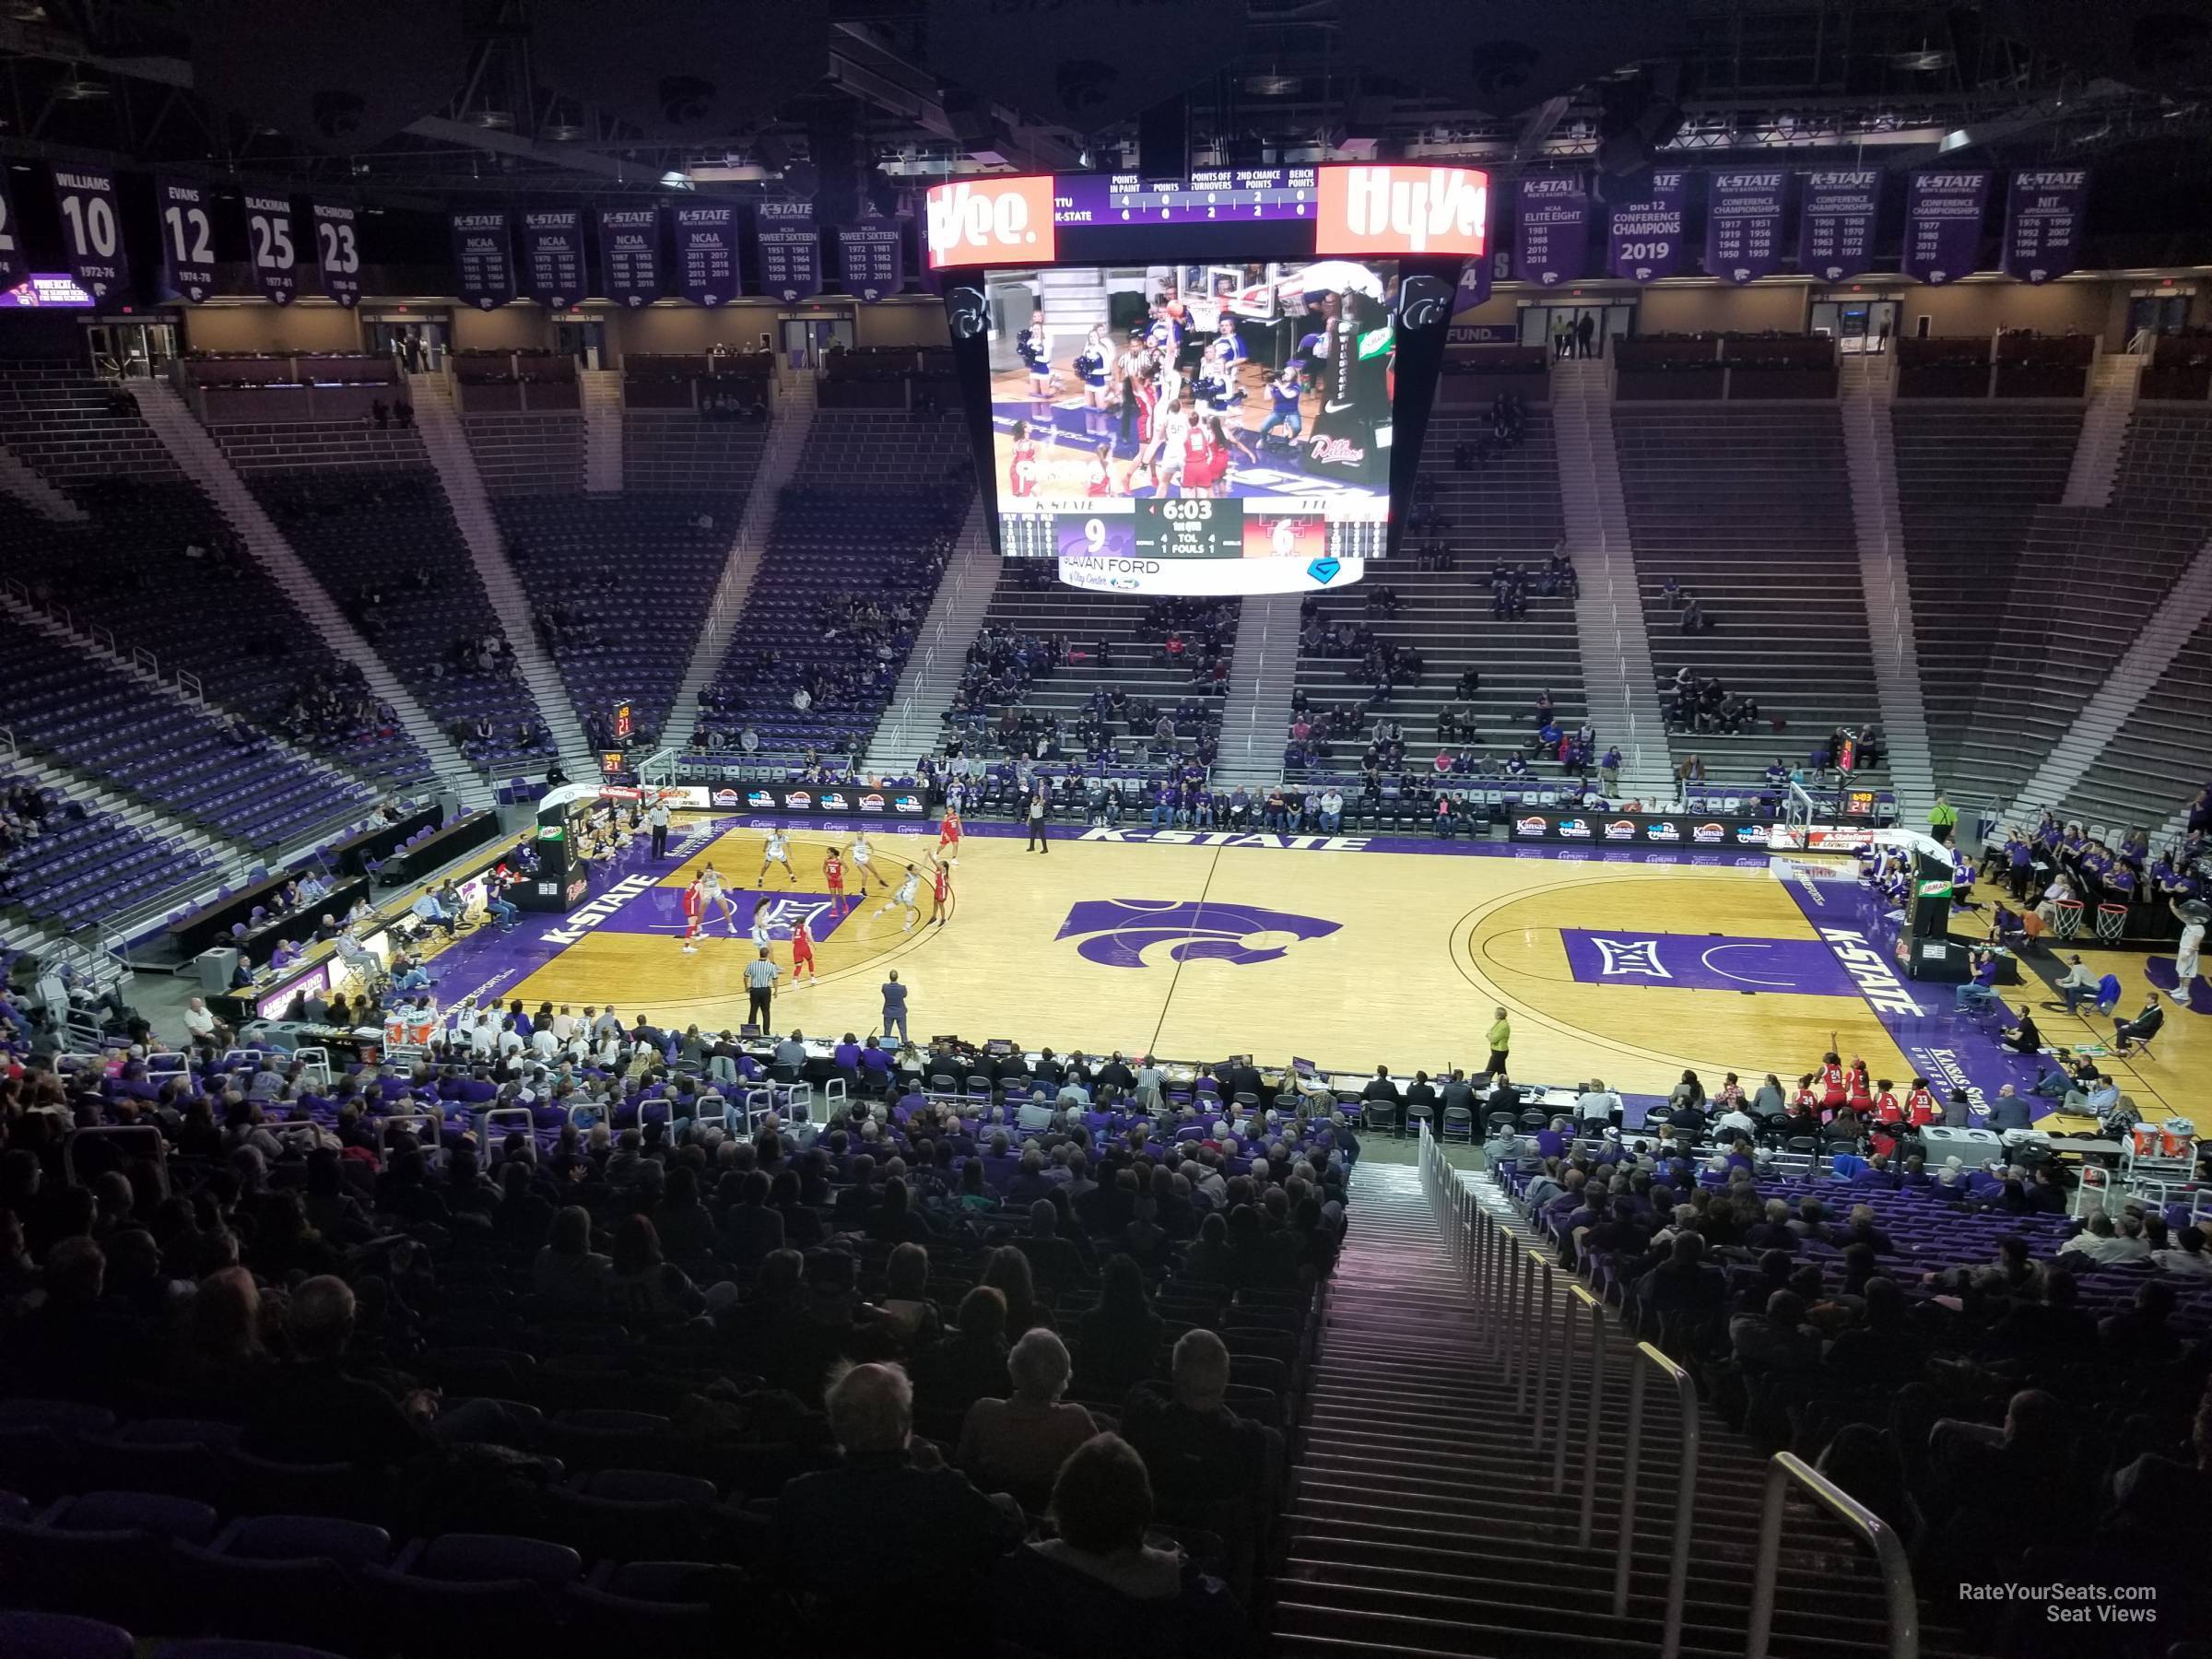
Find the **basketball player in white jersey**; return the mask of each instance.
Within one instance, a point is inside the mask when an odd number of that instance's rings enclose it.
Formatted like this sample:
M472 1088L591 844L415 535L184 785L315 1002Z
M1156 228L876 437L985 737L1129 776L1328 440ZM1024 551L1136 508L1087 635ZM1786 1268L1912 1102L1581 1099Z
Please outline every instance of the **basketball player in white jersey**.
M1181 487L1183 465L1194 440L1196 415L1193 396L1186 391L1170 406L1163 404L1164 413L1159 419L1156 430L1156 452L1153 465L1156 496L1164 497L1172 493L1171 486Z
M702 921L708 910L718 906L730 936L736 936L735 904L725 891L722 878L714 866L709 863L700 876L703 903Z
M876 878L872 865L873 849L864 831L855 834L849 847L849 858L856 872L854 886L864 895L868 889L869 881Z
M765 951L771 949L772 943L772 935L767 921L768 906L767 901L761 900L755 904L750 924L750 937L757 949Z
M911 932L919 922L918 894L921 878L915 866L908 865L904 877L888 902L872 912L872 917L883 915L894 908L902 907L908 912L902 931Z
M768 830L759 880L764 883L771 865L780 865L783 867L792 885L796 883L795 871L790 860L786 834L781 828Z

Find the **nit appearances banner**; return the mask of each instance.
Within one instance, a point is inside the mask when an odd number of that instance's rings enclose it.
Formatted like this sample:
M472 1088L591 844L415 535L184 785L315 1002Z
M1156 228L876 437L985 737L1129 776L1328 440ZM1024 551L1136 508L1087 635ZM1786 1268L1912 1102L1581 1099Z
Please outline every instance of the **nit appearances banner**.
M2089 173L2085 169L2021 170L2013 173L2009 184L2002 265L2007 276L2034 284L2051 281L2072 271L2078 263Z

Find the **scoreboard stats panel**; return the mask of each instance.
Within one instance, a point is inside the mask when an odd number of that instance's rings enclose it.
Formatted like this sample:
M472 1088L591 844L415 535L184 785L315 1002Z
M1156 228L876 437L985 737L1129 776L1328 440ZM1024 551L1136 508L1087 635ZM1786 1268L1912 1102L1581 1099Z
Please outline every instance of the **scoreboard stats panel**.
M1318 510L1281 510L1234 498L1103 499L1077 510L1008 513L1000 521L1006 556L1057 559L1062 580L1079 586L1153 593L1189 594L1314 591L1350 585L1361 578L1368 559L1382 557L1388 532L1384 520L1333 520Z

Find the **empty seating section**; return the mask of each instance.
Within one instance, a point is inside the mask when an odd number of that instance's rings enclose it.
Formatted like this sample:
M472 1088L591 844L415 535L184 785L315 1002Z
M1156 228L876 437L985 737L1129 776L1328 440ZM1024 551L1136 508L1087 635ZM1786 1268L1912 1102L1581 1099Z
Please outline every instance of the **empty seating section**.
M124 653L151 653L165 677L182 670L199 677L207 700L390 786L429 775L422 752L389 719L304 718L295 706L301 692L339 680L311 626L262 569L236 546L230 528L194 485L184 481L112 478L83 483L73 494L92 516L88 524L58 524L38 518L10 500L0 501L0 533L15 554L9 568L41 601L65 606L78 629L106 629Z
M662 730L697 639L700 623L721 575L744 503L742 494L512 496L497 499L494 509L512 561L530 599L541 640L547 641L581 716L606 716L618 699L631 699L638 731L650 735Z
M335 786L255 735L176 697L149 690L142 681L69 643L12 619L0 625L0 673L8 688L8 721L25 750L97 779L106 789L152 805L200 829L265 851L341 825L369 809L375 796L364 786Z
M2169 669L2157 679L2064 804L2066 816L2088 823L2103 823L2116 832L2136 825L2154 831L2202 787L2212 741L2207 738L2206 710L2212 707L2212 620L2200 625Z
M1626 406L1612 411L1622 484L1655 672L1665 681L1681 666L1757 701L1762 717L1756 730L1735 735L1677 732L1669 739L1675 756L1700 756L1714 781L1749 780L1779 752L1802 758L1839 725L1860 725L1878 719L1878 704L1839 416L1834 408L1794 406L1749 410ZM1713 629L1688 636L1662 589L1670 578L1696 595ZM1784 735L1768 730L1772 719L1787 723Z
M796 488L901 492L939 484L951 473L966 474L971 469L971 447L966 428L959 418L877 411L824 410L817 413L792 481Z
M0 362L0 443L52 482L65 487L101 477L177 478L181 472L155 434L140 419L135 404L116 386L67 364L14 360Z
M1974 789L2009 800L2101 686L2212 529L2212 415L2138 409L2125 439L2110 507L2038 509L2001 599L2002 613L1982 687L1960 748L1962 776ZM2176 778L2177 802L2194 791Z
M1488 415L1437 410L1426 437L1418 488L1441 523L1436 531L1409 526L1398 561L1369 565L1365 586L1318 596L1318 619L1326 627L1365 624L1376 638L1414 653L1425 665L1419 684L1397 683L1387 706L1373 711L1403 724L1407 760L1416 772L1430 765L1438 747L1438 717L1450 704L1463 703L1479 736L1448 746L1500 762L1516 747L1534 751L1533 701L1541 688L1553 692L1559 725L1571 731L1586 714L1573 602L1567 594L1527 593L1525 615L1517 619L1492 618L1490 580L1499 563L1533 570L1544 565L1563 537L1551 411L1537 405L1524 410L1521 444L1494 448L1465 472L1453 464L1456 446L1474 443L1491 431ZM1360 674L1361 659L1302 645L1295 682L1317 706L1362 700L1373 688ZM1356 771L1360 746L1334 741L1327 765L1309 769L1313 775ZM1434 542L1450 551L1453 570L1420 570L1418 552ZM1404 603L1394 614L1368 610L1369 594L1379 585L1396 590ZM1474 697L1457 698L1456 684L1469 668L1480 676ZM1598 753L1619 735L1597 732Z
M1931 407L1902 400L1892 406L1894 464L1920 672L1935 777L1940 785L1959 781L1965 741L2024 542L2038 508L2055 505L2063 498L2081 424L2078 410Z
M271 423L214 426L209 429L231 464L241 473L333 468L379 469L428 465L418 431L413 428L367 426L357 423Z
M745 419L707 419L688 410L631 410L623 412L623 481L626 491L695 493L718 491L748 492L769 429L768 422Z
M700 701L709 713L692 734L700 747L724 747L747 726L759 735L762 753L787 755L863 749L888 699L944 571L952 538L965 508L965 492L941 488L900 495L794 488L782 492L769 541L722 663ZM856 631L853 618L870 610Z
M488 495L572 492L579 488L584 477L585 418L579 413L543 414L468 414L462 418L465 434L485 488Z
M505 653L490 669L484 665L484 642L502 632L436 476L426 465L400 468L262 472L246 475L250 487L307 567L429 713L449 730L474 764L506 769L555 751L530 696ZM493 731L486 737L479 723L488 720Z
M151 837L112 815L88 808L51 789L43 789L0 766L0 799L8 805L20 828L0 829L0 912L64 934L93 921L111 924L163 910L171 900L197 887L212 886L219 874L214 858L174 837Z

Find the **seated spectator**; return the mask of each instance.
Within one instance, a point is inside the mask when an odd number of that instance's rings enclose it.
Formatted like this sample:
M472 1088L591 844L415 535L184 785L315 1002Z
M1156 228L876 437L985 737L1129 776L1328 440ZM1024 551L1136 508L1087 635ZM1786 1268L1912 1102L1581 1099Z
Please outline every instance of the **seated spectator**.
M1172 1353L1171 1382L1140 1382L1127 1394L1123 1411L1123 1432L1143 1459L1160 1500L1178 1512L1194 1506L1201 1511L1222 1502L1258 1502L1269 1496L1282 1443L1277 1431L1231 1412L1225 1404L1230 1371L1230 1354L1218 1335L1196 1328L1180 1338Z
M1049 1330L1030 1330L1007 1355L1006 1369L1013 1388L1008 1398L981 1398L968 1409L954 1461L990 1490L1007 1489L1027 1500L1035 1494L1038 1508L1065 1458L1098 1431L1086 1408L1062 1399L1072 1372L1072 1361L1062 1340Z
M1080 1329L1081 1371L1085 1387L1095 1395L1117 1397L1155 1372L1164 1323L1149 1305L1141 1271L1135 1258L1119 1253L1108 1258L1102 1271L1099 1303L1083 1314Z
M914 1385L924 1409L937 1416L964 1418L966 1412L980 1398L1003 1396L1008 1389L1006 1296L992 1286L976 1286L963 1297L957 1312L955 1328L934 1347L917 1356L913 1370Z
M990 1588L994 1629L1002 1643L1047 1659L1122 1659L1138 1653L1163 1659L1242 1659L1257 1651L1250 1622L1228 1589L1176 1552L1148 1546L1145 1531L1153 1515L1153 1494L1144 1461L1125 1441L1103 1433L1081 1445L1064 1464L1053 1487L1049 1510L1057 1536L1023 1546L1000 1560Z
M613 1265L607 1256L591 1251L591 1212L579 1206L570 1206L555 1213L546 1242L532 1264L533 1292L550 1308L565 1312L598 1313L605 1309L606 1286Z

